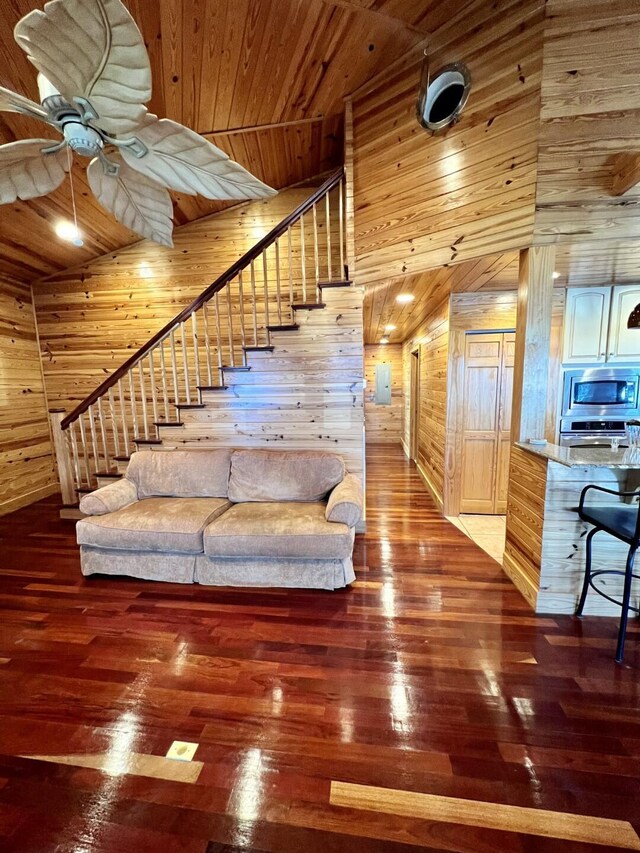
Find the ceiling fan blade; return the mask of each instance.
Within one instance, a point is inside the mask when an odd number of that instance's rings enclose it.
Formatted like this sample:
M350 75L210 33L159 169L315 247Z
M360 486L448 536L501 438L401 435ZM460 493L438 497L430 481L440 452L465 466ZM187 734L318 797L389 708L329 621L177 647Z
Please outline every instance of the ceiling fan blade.
M38 104L23 96L13 91L0 86L0 111L13 112L50 123L47 112Z
M166 189L147 177L130 169L118 155L110 155L110 160L120 166L116 176L106 174L100 160L95 158L88 164L87 175L90 187L100 204L113 214L118 221L141 236L148 238L162 245L172 247L173 211L171 197Z
M29 139L0 145L0 204L10 203L18 199L25 200L45 195L57 188L64 180L68 167L67 152L63 149L52 153L42 154L42 149L56 144L56 140L36 139Z
M143 39L133 19L120 0L50 0L42 10L34 10L20 20L14 30L16 40L36 68L50 81L70 104L76 96L88 100L98 115L96 125L114 135L130 132L139 124L147 111L143 105L151 98L151 69Z
M135 132L135 136L149 149L143 157L137 157L125 147L121 149L123 157L130 166L170 189L189 194L199 194L211 199L247 200L275 195L277 191L269 187L237 163L229 158L227 154L187 127L168 119L152 120L156 117L148 115L148 120Z

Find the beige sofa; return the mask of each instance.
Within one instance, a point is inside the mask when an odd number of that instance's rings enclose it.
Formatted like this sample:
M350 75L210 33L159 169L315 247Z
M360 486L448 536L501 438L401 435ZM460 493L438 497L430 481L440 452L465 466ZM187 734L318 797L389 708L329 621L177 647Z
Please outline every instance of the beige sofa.
M362 488L357 476L346 474L342 457L331 453L304 451L213 450L147 451L133 453L124 478L82 497L79 509L87 516L76 523L83 575L102 573L164 581L216 585L298 587L333 589L348 585L355 579L352 558L355 528L362 515Z

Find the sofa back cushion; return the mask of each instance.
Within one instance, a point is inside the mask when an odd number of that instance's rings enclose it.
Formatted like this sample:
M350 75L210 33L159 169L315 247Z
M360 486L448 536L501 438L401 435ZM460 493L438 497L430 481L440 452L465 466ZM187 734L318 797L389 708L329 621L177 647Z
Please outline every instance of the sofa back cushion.
M170 496L181 497L227 497L231 450L227 449L144 451L132 454L125 476L136 484L139 498Z
M336 454L314 451L281 451L239 450L232 453L228 498L234 502L320 501L343 479L345 472L344 460Z

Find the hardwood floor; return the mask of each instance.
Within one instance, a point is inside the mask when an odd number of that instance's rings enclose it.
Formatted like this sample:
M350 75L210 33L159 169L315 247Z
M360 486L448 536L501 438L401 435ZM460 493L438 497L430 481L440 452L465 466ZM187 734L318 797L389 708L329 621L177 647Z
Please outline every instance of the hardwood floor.
M640 849L637 802L640 795L640 638L633 624L625 667L614 664L615 619L535 616L495 562L437 512L415 469L394 446L373 446L368 453L368 531L355 545L356 585L342 592L233 590L81 577L72 523L60 521L52 498L0 519L0 851L36 853L175 853L415 853L428 850L523 853ZM175 740L197 744L193 762L172 761L164 757Z

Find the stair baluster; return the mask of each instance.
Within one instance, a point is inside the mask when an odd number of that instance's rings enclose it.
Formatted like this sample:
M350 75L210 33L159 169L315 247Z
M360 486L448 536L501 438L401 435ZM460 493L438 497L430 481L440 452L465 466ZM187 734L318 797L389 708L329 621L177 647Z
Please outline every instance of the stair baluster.
M164 416L164 420L168 422L172 420L170 415L168 391L168 382L165 358L165 345L166 339L162 339L159 346L160 360L161 387L163 402Z
M120 413L122 421L123 440L124 448L124 455L128 457L130 456L130 450L128 428L126 417L125 401L123 385L122 379L118 379L118 393L120 405Z

